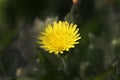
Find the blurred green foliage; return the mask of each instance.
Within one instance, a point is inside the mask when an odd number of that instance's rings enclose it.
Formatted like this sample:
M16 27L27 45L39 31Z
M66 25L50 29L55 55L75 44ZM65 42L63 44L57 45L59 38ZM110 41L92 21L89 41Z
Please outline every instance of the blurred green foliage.
M80 0L80 3L76 5L72 3L72 0L0 0L0 80L50 80L48 79L55 80L120 80L120 25L120 0ZM64 19L78 24L82 38L79 45L76 45L75 49L70 49L70 52L65 52L65 53L67 57L68 74L67 75L63 72L65 71L58 70L60 63L60 62L56 55L43 51L37 44L37 34L42 30L38 30L46 27L42 25L47 25L46 23L52 22L52 20L58 16L58 20L64 20ZM33 26L37 24L35 22L36 18L40 20L39 21L37 25L39 24L39 27Z

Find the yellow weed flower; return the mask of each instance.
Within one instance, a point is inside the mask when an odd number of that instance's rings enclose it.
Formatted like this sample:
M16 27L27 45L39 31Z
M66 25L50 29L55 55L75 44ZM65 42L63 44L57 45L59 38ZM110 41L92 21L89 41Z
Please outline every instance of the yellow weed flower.
M63 51L69 51L70 48L74 48L75 46L73 45L80 43L76 41L78 40L82 37L80 37L80 33L78 33L79 29L78 29L76 24L74 25L73 23L69 23L66 21L60 21L58 22L53 22L53 24L49 25L45 28L45 31L41 33L38 37L38 44L41 44L41 46L39 46L47 51L49 51L49 53L53 53L54 52L56 54L61 53L62 55Z

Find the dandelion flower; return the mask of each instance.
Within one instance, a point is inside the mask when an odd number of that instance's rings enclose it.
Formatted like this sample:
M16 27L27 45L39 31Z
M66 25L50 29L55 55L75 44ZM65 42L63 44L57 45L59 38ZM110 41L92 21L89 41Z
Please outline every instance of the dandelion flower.
M76 43L77 44L80 42L76 42L82 37L80 37L80 33L78 33L79 29L78 29L76 24L70 23L69 23L66 21L60 21L58 22L53 22L53 24L49 25L45 28L44 32L41 32L38 37L38 44L42 44L41 45L40 47L44 49L45 51L49 51L49 53L53 53L58 54L58 53L63 54L64 51L69 51L70 48L74 48Z

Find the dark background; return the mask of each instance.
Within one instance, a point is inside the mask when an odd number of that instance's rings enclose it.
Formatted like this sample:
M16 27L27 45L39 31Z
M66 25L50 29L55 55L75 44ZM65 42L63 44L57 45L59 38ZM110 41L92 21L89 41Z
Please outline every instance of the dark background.
M120 5L120 1L118 0L75 0L79 2L75 4L72 0L0 0L0 80L120 80L119 75L120 77ZM80 29L80 31L82 38L80 41L80 44L76 45L76 47L68 52L67 53L68 68L67 75L62 71L58 71L58 68L60 63L58 58L54 54L50 54L42 49L40 49L38 44L37 43L37 36L40 31L49 23L53 22L55 20L66 20L70 22L76 23Z

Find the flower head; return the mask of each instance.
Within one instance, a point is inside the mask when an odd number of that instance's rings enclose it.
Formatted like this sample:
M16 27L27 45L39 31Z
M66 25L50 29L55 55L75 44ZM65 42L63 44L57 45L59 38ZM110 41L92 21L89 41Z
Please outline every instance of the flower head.
M45 28L45 31L41 33L38 37L38 44L41 44L41 46L39 46L47 51L49 51L49 53L53 53L54 52L56 54L61 53L62 55L63 51L69 51L70 48L74 48L75 46L73 45L80 43L76 41L78 40L82 37L80 37L80 33L78 33L79 29L78 30L77 25L72 24L74 23L69 23L66 21L60 21L58 22L53 22L53 24L49 25Z

